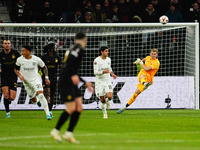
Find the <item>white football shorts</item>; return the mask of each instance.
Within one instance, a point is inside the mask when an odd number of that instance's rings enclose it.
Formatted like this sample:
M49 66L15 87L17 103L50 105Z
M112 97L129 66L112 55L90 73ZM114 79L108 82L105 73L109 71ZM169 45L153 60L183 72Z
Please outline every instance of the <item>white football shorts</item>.
M111 92L113 92L112 83L110 82L96 82L95 85L95 93L97 97L104 96L106 96L106 93Z
M31 82L24 81L23 83L26 91L30 98L31 99L35 97L37 92L39 91L43 91L43 88L41 79L37 79Z

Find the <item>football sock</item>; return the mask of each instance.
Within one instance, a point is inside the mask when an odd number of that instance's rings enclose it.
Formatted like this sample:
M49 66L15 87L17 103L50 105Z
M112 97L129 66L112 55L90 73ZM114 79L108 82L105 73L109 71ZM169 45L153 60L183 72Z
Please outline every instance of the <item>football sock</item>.
M73 132L74 128L76 125L79 119L80 113L81 112L76 112L78 111L74 112L71 116L70 122L69 126L68 131Z
M6 112L7 114L9 111L9 99L4 98L4 104Z
M142 77L141 80L142 85L143 84L146 83L146 77Z
M132 97L130 99L127 104L128 104L128 106L132 104L136 99L138 95L139 94L134 93Z
M59 119L55 128L58 130L60 130L61 126L66 122L69 116L68 112L64 111L61 115Z
M51 103L48 103L49 111L52 111L52 107Z
M40 93L38 96L39 99L42 104L43 107L46 114L46 115L50 115L49 112L48 104L46 99L43 94L44 93Z
M11 99L8 100L9 102L10 105L12 102L12 100Z
M106 106L105 103L101 103L101 106L103 114L107 114L106 110Z

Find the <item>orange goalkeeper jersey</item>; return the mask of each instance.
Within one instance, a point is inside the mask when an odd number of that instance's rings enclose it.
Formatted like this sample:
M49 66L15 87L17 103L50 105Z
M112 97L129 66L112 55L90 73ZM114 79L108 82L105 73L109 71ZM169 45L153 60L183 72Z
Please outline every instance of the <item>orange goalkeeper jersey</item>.
M150 56L147 56L145 62L145 66L151 66L152 68L152 70L146 71L143 69L142 68L138 76L140 78L140 77L142 74L146 75L147 78L147 82L152 81L153 83L153 78L157 71L158 71L160 64L159 60L157 59L153 59L152 61ZM140 81L140 79L138 80Z

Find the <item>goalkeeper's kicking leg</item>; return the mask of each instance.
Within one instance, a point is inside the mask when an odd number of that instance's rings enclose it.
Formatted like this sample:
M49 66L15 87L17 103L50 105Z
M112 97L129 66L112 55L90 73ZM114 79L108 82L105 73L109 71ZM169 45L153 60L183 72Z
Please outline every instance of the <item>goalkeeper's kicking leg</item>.
M128 108L126 107L129 107L136 99L140 93L141 93L150 86L152 82L151 81L149 82L148 83L145 75L141 75L140 78L140 82L137 86L137 88L133 95L128 102L125 107L121 108L116 112L119 114L120 114Z

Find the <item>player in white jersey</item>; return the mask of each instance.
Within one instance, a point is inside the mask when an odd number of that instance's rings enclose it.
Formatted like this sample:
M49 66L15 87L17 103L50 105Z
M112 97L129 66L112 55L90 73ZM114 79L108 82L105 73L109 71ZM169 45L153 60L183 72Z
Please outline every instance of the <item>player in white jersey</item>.
M103 118L105 119L109 118L108 117L105 104L107 104L107 109L110 109L110 102L109 102L112 98L113 94L112 94L113 92L111 80L110 75L115 79L118 77L113 73L111 66L111 59L108 57L109 51L107 47L104 46L100 48L99 53L100 51L100 56L95 59L94 62L94 73L96 77L95 86L95 92L97 97L101 97L100 98L102 105L101 105L103 113Z
M22 81L26 91L30 98L33 102L38 103L38 98L41 103L42 103L44 110L46 113L47 120L51 120L51 115L50 117L47 101L44 96L43 93L43 88L42 84L41 77L38 72L38 67L40 67L44 69L45 79L47 85L51 84L48 78L48 72L47 68L42 60L38 57L30 54L31 50L30 46L23 46L22 49L22 56L17 59L16 63L15 72L20 79Z

